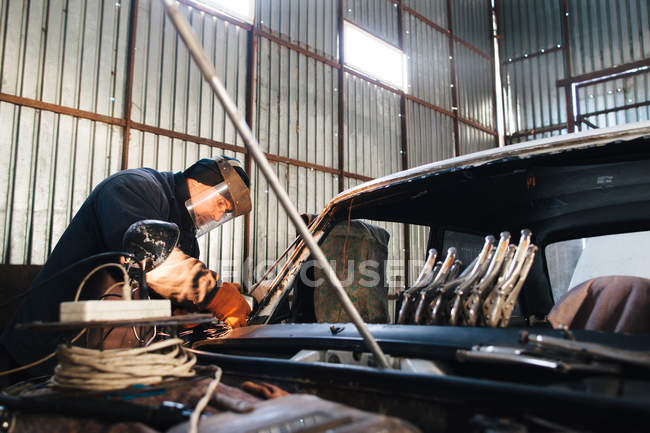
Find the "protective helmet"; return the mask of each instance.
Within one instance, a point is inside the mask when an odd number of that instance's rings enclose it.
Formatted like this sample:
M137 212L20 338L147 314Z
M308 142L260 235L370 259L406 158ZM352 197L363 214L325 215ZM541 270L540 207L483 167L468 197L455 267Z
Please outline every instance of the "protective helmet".
M212 159L201 159L187 169L184 173L186 177L194 180L208 187L198 194L194 194L184 203L194 223L196 237L200 237L235 217L249 213L251 209L251 203L249 185L249 178L236 159L224 156L217 156Z

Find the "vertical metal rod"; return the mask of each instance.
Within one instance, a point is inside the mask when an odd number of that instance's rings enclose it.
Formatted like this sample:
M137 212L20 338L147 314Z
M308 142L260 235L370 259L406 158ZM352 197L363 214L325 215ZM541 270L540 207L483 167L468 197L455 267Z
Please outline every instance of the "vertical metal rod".
M459 111L457 85L456 54L454 37L452 0L447 0L447 20L449 33L448 37L449 39L450 69L452 90L451 94L452 98L452 110L454 113L453 121L454 133L454 156L460 156Z
M344 176L345 154L345 104L344 93L345 79L344 56L344 0L338 0L338 47L339 55L338 59L339 63L338 74L338 158L338 166L339 170L338 179L338 184L339 192L342 192L345 188Z
M245 111L247 124L252 128L254 111L254 102L255 80L256 69L255 68L257 44L256 20L248 32L247 51L246 97L246 102ZM250 266L252 260L250 252L251 251L250 240L251 213L247 213L244 217L244 245L243 249L245 262L245 267L242 281L246 283L252 282L252 278ZM252 161L248 151L244 157L244 167L246 172L251 174L252 168Z
M499 59L496 58L496 54L494 46L494 40L498 35L494 33L493 18L493 13L496 17L496 1L495 6L493 10L491 0L486 0L488 8L488 12L490 35L490 48L492 59L492 69L493 77L492 81L493 87L492 105L493 113L493 128L497 133L495 137L495 143L496 147L500 147L500 139L501 133L499 129L497 114L497 68L499 65Z
M571 49L570 42L570 30L568 12L569 14L568 0L561 0L562 26L562 30L564 42L565 64L566 77L564 78L570 81L565 87L565 94L567 117L567 124L568 132L571 133L575 131L575 120L573 110L573 100L571 79L572 75Z
M125 123L123 131L123 142L122 151L121 170L127 169L128 165L131 125L133 83L134 75L135 50L137 37L137 22L138 16L139 0L132 0L130 12L129 23L127 71L125 95L125 110L124 115Z
M314 257L325 273L328 283L332 285L343 307L357 328L368 347L373 353L379 366L386 369L390 368L387 359L348 296L332 268L302 219L287 193L282 187L275 173L260 148L259 144L218 77L210 59L206 56L200 43L195 36L191 28L176 6L175 0L164 0L167 12L188 49L206 79L223 106L230 119L243 139L249 154L255 161L276 194L278 199Z
M408 153L407 130L406 107L406 96L405 91L400 93L400 120L402 164L402 170L408 169ZM403 224L404 248L404 284L405 286L409 284L409 273L410 269L409 265L410 259L410 228L409 224ZM404 51L403 9L402 0L398 0L398 43L400 50Z
M494 59L498 64L498 70L500 74L500 86L496 89L499 93L498 97L501 102L501 120L499 125L497 125L497 132L500 141L499 145L504 145L512 144L508 142L507 130L506 102L504 96L504 75L502 67L501 58L504 52L501 21L500 19L501 11L501 0L495 0L494 5L495 7L494 12L496 20L496 26L497 34L495 35L498 39L497 41L498 57ZM500 126L502 130L499 129Z

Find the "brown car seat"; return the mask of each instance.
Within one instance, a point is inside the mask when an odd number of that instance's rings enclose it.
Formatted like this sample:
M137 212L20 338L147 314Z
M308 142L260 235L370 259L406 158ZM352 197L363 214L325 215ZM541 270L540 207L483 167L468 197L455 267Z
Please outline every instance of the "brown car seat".
M581 329L620 333L650 333L650 280L645 278L626 276L606 276L588 280L572 288L558 301L549 314L549 320L554 328L566 326L570 329Z

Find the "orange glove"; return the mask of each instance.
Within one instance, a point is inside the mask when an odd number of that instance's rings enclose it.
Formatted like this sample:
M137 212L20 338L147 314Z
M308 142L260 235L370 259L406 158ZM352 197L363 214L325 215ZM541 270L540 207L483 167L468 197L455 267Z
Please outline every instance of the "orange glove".
M213 313L216 317L222 320L233 328L245 326L248 316L251 312L250 306L240 293L241 286L237 283L223 282L212 299L207 306L206 309Z

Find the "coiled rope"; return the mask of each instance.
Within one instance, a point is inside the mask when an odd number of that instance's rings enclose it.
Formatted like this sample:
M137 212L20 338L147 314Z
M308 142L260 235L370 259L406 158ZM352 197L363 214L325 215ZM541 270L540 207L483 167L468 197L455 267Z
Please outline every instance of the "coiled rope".
M66 345L60 345L57 349L57 356L59 361L51 381L52 385L64 388L80 389L94 391L105 391L121 389L138 384L147 385L159 383L169 378L192 377L196 374L192 367L196 364L196 357L184 349L181 339L175 338L154 343L145 347L120 349L98 350Z

